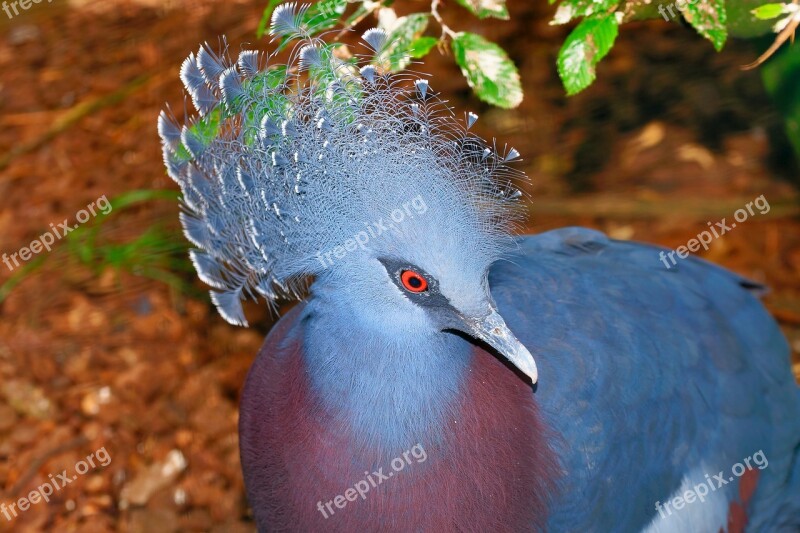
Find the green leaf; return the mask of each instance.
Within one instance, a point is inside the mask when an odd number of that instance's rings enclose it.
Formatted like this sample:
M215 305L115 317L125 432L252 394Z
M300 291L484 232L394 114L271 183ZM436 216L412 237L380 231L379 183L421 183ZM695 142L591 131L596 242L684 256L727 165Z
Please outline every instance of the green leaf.
M164 200L177 201L180 196L179 191L154 189L135 189L123 193L111 199L109 203L111 204L113 210L119 211L145 202L152 202L158 200ZM95 221L102 221L104 216L101 212L95 219Z
M692 3L687 1L679 3L676 2L676 6L682 13L687 22L700 34L711 41L717 51L722 49L727 38L727 13L725 4L725 0L696 0Z
M553 25L565 24L575 19L588 17L595 14L602 15L608 14L618 6L621 0L562 0L550 24Z
M800 46L785 47L773 56L770 61L764 64L760 69L765 88L772 98L784 122L787 136L794 150L798 161L800 161L800 85L796 80L800 79Z
M257 37L260 38L265 34L268 28L272 13L276 7L280 4L282 0L269 0L268 4L264 10L256 32Z
M407 67L411 60L414 42L420 37L427 27L429 14L425 13L416 13L395 19L388 36L386 45L377 58L380 63L388 62L388 69L394 73Z
M614 14L601 17L589 18L582 21L568 36L559 52L557 63L558 71L568 95L573 95L581 91L590 85L596 77L595 66L609 52L618 34L618 19Z
M502 48L478 35L467 32L459 32L452 40L452 49L456 62L460 67L469 84L473 89L479 98L491 104L504 108L512 108L518 106L522 100L523 94L519 74L515 66L506 53Z
M468 10L480 19L484 19L488 17L492 17L505 20L509 19L508 11L505 4L505 0L456 0L457 3Z
M365 2L362 2L350 16L345 20L344 25L345 28L350 28L368 14L369 10Z
M416 39L412 42L409 48L409 52L412 58L417 59L422 58L429 53L432 48L440 41L434 37L423 36Z
M752 38L773 33L773 23L769 20L761 20L754 15L753 11L766 2L775 2L780 0L734 0L726 2L726 11L728 36L738 38Z
M769 4L764 4L752 10L753 15L760 20L769 20L777 17L784 13L785 4L777 3L767 3Z
M309 29L311 34L315 34L333 27L337 24L344 13L348 5L347 0L322 0L312 5L307 11L303 21Z

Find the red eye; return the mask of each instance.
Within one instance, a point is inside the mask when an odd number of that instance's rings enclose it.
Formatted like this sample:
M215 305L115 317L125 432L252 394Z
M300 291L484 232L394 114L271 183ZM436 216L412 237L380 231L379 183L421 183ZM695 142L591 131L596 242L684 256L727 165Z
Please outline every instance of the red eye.
M401 272L401 281L404 287L408 290L415 293L420 293L426 291L428 288L428 283L424 277L417 273L411 270L405 270Z

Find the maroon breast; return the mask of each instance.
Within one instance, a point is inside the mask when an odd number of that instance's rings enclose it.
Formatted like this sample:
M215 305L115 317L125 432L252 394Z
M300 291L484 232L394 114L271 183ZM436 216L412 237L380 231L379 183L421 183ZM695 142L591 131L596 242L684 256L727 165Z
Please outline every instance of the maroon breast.
M547 443L551 437L542 422L530 387L484 349L475 348L473 363L462 386L461 398L450 419L431 421L431 431L404 450L382 450L379 437L353 433L342 414L328 411L311 389L304 367L301 344L282 342L300 312L296 307L276 328L263 347L248 376L241 403L240 431L242 464L250 502L261 531L285 530L306 531L328 530L479 531L520 531L543 525L547 516L547 506L558 470L555 457Z

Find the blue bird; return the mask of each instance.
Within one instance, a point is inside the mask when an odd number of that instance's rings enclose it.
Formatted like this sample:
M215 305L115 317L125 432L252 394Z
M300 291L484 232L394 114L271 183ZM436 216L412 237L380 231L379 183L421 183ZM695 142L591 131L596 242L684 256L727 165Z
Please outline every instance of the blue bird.
M800 394L790 372L787 341L757 298L764 287L704 261L691 258L668 270L659 260L659 247L613 240L589 229L567 228L534 236L516 236L514 229L521 216L514 149L498 150L469 131L477 116L460 121L423 80L384 71L391 44L380 29L364 34L367 55L350 59L306 30L303 5L285 4L274 11L270 33L277 39L300 39L285 65L254 51L243 51L235 61L205 45L182 64L181 77L198 113L182 126L166 111L158 119L166 169L183 191L182 226L195 248L190 256L221 315L232 324L246 325L241 299L261 295L273 307L278 299L303 299L275 325L251 369L241 398L240 447L246 490L260 531L495 531L800 532Z

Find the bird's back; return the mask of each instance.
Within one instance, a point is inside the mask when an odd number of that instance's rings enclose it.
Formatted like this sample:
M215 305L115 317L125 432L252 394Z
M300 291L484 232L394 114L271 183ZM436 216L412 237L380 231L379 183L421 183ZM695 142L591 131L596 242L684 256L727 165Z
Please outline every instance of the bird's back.
M518 253L508 261L496 263L490 274L491 292L511 328L535 356L541 372L535 396L547 423L559 436L555 442L564 470L560 492L548 522L552 531L631 531L650 526L654 531L734 531L746 523L749 531L800 530L800 395L789 368L788 347L782 333L754 294L761 287L702 260L688 259L668 271L659 260L657 247L608 239L601 233L579 228L569 228L520 239Z

